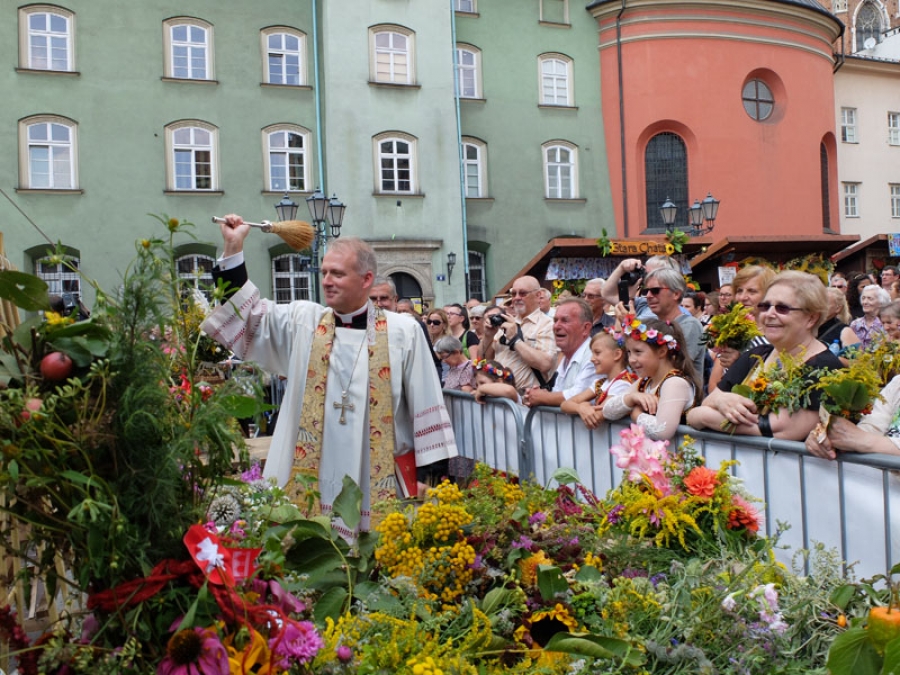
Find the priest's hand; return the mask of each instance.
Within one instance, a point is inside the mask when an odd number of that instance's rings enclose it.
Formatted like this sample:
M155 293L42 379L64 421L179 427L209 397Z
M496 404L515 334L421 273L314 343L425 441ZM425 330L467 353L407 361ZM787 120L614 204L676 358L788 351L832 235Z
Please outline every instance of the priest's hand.
M242 217L236 214L229 214L224 217L224 222L220 223L220 228L225 243L223 256L230 256L243 251L243 243L250 232L250 226L245 224Z

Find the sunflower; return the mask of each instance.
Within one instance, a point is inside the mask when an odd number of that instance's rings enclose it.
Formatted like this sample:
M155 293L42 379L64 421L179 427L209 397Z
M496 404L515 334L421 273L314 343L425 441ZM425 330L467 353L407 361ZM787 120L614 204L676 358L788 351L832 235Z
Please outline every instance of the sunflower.
M579 626L578 622L567 607L560 603L556 603L553 608L542 609L531 614L515 632L515 638L529 644L534 643L542 648L546 646L554 635L561 632L571 633L578 630Z

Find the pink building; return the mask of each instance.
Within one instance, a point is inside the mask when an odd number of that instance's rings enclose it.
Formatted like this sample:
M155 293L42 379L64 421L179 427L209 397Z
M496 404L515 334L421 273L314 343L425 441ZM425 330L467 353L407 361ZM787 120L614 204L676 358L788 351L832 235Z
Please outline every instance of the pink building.
M697 0L690 2L659 0L598 0L588 7L598 23L603 120L618 236L628 237L665 231L659 208L668 197L678 207L676 225L688 226L688 208L711 193L722 202L711 241L739 235L789 235L798 237L839 233L839 199L834 112L833 45L842 34L843 24L814 0Z

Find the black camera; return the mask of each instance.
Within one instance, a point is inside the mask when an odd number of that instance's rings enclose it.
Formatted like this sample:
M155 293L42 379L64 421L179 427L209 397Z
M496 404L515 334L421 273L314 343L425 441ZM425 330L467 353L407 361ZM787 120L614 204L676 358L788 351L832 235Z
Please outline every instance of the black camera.
M505 317L501 314L497 313L499 314L494 314L489 317L489 322L491 326L495 328L499 328L505 321Z
M619 301L626 305L630 300L629 292L631 287L643 278L646 271L642 268L637 268L634 270L623 274L620 278L617 285Z

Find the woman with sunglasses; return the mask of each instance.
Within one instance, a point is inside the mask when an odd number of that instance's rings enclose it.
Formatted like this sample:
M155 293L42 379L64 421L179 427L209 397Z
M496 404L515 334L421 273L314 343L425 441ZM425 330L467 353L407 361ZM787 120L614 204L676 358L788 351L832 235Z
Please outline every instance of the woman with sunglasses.
M471 326L468 313L465 307L459 303L455 303L450 305L445 306L444 310L448 318L448 325L450 334L461 342L464 356L474 362L479 360L480 354L480 338L474 331L470 330Z
M824 286L817 277L803 272L787 271L777 274L767 288L764 299L757 304L760 326L770 344L753 348L743 353L701 405L689 411L687 417L688 424L698 429L722 430L723 425L731 425L737 434L772 437L790 440L804 440L817 423L820 394L816 389L810 392L808 406L792 413L785 410L763 415L751 400L731 391L734 386L754 379L759 371L774 364L784 355L803 359L812 370L842 368L841 362L816 336L816 331L827 315L828 303Z

